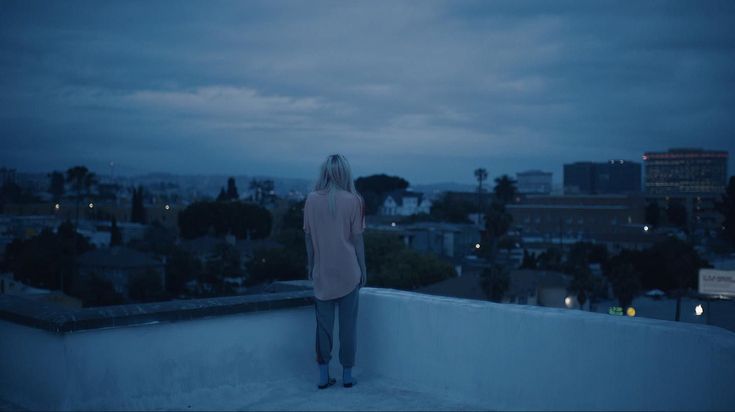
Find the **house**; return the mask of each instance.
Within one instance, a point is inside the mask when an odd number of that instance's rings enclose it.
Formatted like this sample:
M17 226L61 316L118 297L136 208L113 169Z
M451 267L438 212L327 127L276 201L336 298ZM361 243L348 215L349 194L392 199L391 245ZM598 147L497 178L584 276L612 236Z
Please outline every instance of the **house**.
M165 290L165 263L156 259L149 255L126 247L116 246L111 248L97 249L85 253L78 257L79 271L79 278L83 281L91 275L95 274L112 283L115 291L128 298L130 281L134 276L147 274L160 277L160 283Z
M384 196L380 205L379 214L386 216L407 216L420 213L430 213L431 205L431 201L420 192L414 192L406 190L396 190L388 193Z

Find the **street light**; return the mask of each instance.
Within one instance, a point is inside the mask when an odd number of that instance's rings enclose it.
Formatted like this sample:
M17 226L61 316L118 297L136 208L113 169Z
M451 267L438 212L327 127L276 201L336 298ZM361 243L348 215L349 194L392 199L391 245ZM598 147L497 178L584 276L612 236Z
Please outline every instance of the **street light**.
M166 204L164 207L165 210L170 210L170 205Z
M564 302L567 307L567 308L571 308L573 304L572 298L568 296L566 298L565 296Z
M56 210L60 210L60 205L61 204L57 203L54 205L54 209Z
M91 201L88 206L91 210L92 209L94 208L94 205Z
M480 249L481 245L478 243L476 243L475 246L476 249Z
M396 227L396 222L392 222L391 225L391 227Z
M701 316L704 312L703 308L701 304L697 304L695 308L695 312L696 316Z
M649 226L647 225L646 224L643 228L644 231L647 232L649 231Z

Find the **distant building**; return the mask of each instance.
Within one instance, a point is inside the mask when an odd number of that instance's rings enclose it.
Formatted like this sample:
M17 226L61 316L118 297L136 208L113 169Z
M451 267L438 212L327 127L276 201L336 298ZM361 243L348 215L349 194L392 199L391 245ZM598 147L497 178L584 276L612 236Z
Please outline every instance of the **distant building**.
M531 243L537 243L541 249L554 244L565 245L580 241L594 241L607 244L608 248L613 250L648 245L655 240L653 234L645 231L645 199L639 195L580 195L574 196L566 195L564 196L528 196L516 204L510 204L506 206L513 219L512 230L518 232L526 247Z
M517 187L519 193L528 194L550 194L552 190L552 172L545 172L538 170L530 170L527 171L516 173Z
M403 241L406 246L420 253L433 254L448 261L459 263L465 256L475 253L475 245L480 242L480 230L476 225L438 222L418 222L414 223L372 227L372 229L395 234Z
M127 298L129 297L129 285L132 278L137 275L145 275L158 276L161 284L165 290L165 277L164 262L155 259L147 254L125 247L118 246L109 248L92 250L81 255L78 259L80 284L93 274L97 275L111 282L116 292Z
M386 216L407 216L420 213L430 213L431 207L431 201L421 193L403 190L397 190L386 194L382 201L380 208L380 214Z
M637 193L641 191L641 163L624 160L611 160L607 162L577 162L564 165L564 194L616 194Z
M646 152L643 156L645 167L645 188L647 193L652 195L715 194L719 195L726 190L728 151L706 151L700 148L693 149L689 148L680 149L671 149L667 152Z

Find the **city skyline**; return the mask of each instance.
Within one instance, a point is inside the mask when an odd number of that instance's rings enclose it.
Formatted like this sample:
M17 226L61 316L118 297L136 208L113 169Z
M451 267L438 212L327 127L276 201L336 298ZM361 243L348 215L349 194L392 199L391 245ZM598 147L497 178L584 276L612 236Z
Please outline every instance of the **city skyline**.
M355 177L379 173L402 176L414 184L449 182L472 184L474 168L485 167L491 177L536 169L552 172L555 184L562 182L564 163L621 159L642 163L642 153L684 147L735 152L733 100L728 87L735 79L734 28L735 6L729 2L687 3L676 2L620 3L441 2L365 4L289 3L281 8L268 3L222 3L208 9L195 2L146 4L83 2L66 3L4 2L0 14L0 82L3 92L0 102L0 165L26 172L61 170L79 164L103 174L114 160L117 174L130 175L158 172L181 174L261 175L313 179L319 163L330 152L341 152L350 159ZM734 175L735 164L729 162L728 175Z

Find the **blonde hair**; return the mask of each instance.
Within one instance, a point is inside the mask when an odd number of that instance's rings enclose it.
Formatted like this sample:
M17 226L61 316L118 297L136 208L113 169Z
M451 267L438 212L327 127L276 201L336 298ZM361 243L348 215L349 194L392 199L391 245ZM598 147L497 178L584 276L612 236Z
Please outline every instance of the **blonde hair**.
M357 196L360 201L362 210L364 211L362 198L356 190L351 174L351 169L349 163L345 157L339 154L333 154L328 156L326 160L321 164L319 175L315 185L315 190L319 191L324 190L328 190L328 204L331 215L334 216L336 212L335 205L335 194L337 190L341 190L349 192Z

